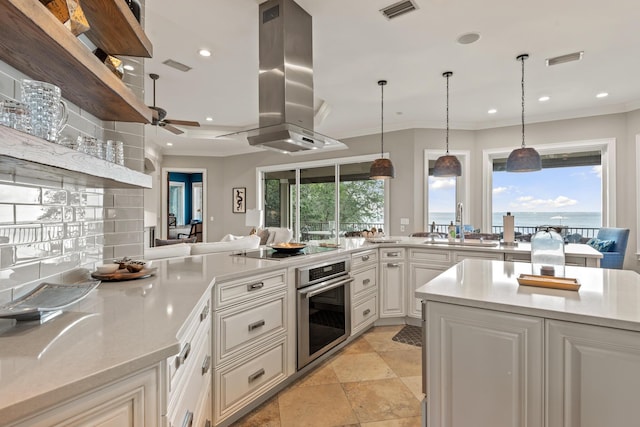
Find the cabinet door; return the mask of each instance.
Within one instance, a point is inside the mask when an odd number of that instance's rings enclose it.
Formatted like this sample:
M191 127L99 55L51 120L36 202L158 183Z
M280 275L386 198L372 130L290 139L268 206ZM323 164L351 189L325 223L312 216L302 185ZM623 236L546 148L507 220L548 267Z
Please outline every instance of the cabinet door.
M449 268L446 266L440 266L411 263L409 266L409 282L408 284L409 294L407 299L408 305L407 315L415 318L421 318L422 314L421 299L415 297L415 290L419 287L425 284Z
M381 266L381 273L380 288L381 292L380 299L381 306L380 313L380 317L392 317L405 316L405 262L383 262Z
M428 364L426 376L427 384L428 425L432 427L538 427L543 425L543 319L443 303L427 302L427 334Z
M640 387L640 333L615 329L558 321L547 320L546 325L546 342L548 350L546 375L547 387L547 426L578 427L615 427L638 426L640 418L640 405L638 405L638 391Z

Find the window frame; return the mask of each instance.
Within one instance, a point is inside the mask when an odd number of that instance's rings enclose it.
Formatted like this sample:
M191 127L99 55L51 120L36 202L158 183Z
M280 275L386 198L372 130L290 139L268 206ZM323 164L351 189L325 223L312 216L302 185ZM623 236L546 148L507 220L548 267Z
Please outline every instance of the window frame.
M324 167L335 166L336 190L335 218L339 218L340 211L339 190L339 178L338 171L340 165L353 163L372 162L381 156L378 154L371 154L367 155L363 155L312 161L281 164L258 167L256 169L256 205L258 208L264 211L264 197L262 183L264 173L275 172L285 170L296 170L296 183L300 183L300 169L307 168ZM384 200L384 229L389 231L389 180L384 180L384 189L385 193ZM299 218L300 214L300 204L296 202L296 212L290 212L288 222L291 226L292 217ZM299 240L301 236L300 221L296 221L296 226L293 231L294 235L294 240ZM296 197L299 201L300 193L300 186L296 185ZM383 153L384 157L389 158L389 153Z
M568 151L573 152L600 151L602 166L601 206L602 210L602 227L614 227L616 220L616 178L615 173L616 167L615 138L603 138L604 139L570 141L568 142L541 144L534 146L540 155L553 154L560 154ZM493 160L497 158L506 158L514 147L502 147L493 149L484 149L482 156L482 230L492 230L492 223L493 208L492 204L493 182Z
M471 162L470 160L471 154L470 150L449 150L449 155L455 155L461 163L462 167L462 175L456 178L456 206L454 206L454 213L458 203L462 202L464 210L466 223L470 225L471 215L470 190ZM424 164L423 165L424 201L423 219L424 229L427 230L429 225L429 160L435 160L445 154L441 149L425 149L423 155Z

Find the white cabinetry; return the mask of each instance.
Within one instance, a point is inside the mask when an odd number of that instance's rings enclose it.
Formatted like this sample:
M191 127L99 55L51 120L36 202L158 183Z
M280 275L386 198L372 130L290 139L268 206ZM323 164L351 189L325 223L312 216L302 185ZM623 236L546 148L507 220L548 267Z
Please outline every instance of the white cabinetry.
M289 339L287 315L288 311L287 274L285 270L277 271L217 284L214 287L214 367L214 420L216 425L231 416L264 393L271 389L287 377Z
M429 281L450 267L452 260L452 251L448 250L418 249L410 247L409 252L408 296L407 301L408 306L407 311L407 315L414 318L421 318L422 315L421 300L415 297L415 290Z
M543 330L543 318L531 317L428 301L427 306L427 346L429 350L428 366L426 375L428 379L428 426L433 427L456 427L460 426L489 427L535 427L543 425L543 359L544 353Z
M162 365L157 365L95 390L81 395L68 402L12 425L18 427L42 427L55 425L74 426L131 427L157 426L162 424L163 403L162 392Z
M169 427L180 427L184 425L190 425L195 420L203 420L211 422L212 418L210 399L211 395L212 378L211 371L212 364L211 351L211 300L210 293L206 293L194 309L192 314L178 334L181 349L177 356L167 359L168 373L168 386L169 390L167 415Z
M405 249L401 248L384 248L380 250L380 266L380 317L402 317L406 315L406 274Z
M637 426L640 419L640 407L636 401L640 382L640 333L636 332L553 320L548 320L546 327L547 365L546 373L547 391L546 396L547 426L616 427Z
M378 319L378 305L379 301L378 278L378 250L374 249L353 253L351 257L351 275L354 279L351 285L351 331L352 335L366 328Z

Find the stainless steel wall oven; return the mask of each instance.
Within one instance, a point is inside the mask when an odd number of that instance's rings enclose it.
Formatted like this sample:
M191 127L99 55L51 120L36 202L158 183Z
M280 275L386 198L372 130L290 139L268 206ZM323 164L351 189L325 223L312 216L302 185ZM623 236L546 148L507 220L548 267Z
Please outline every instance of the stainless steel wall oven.
M296 277L298 330L297 329L298 348L297 367L300 369L329 350L347 339L351 333L350 302L350 285L353 279L349 274L350 268L350 259L339 260L298 268Z

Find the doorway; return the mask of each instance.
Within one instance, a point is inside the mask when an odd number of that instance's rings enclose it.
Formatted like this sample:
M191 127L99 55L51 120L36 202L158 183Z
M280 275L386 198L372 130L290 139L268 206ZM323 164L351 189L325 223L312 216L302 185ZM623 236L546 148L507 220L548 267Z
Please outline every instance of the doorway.
M173 239L191 237L196 237L197 242L206 242L206 228L204 220L207 216L206 211L206 169L180 168L162 168L162 198L161 202L162 210L162 235L164 239Z

